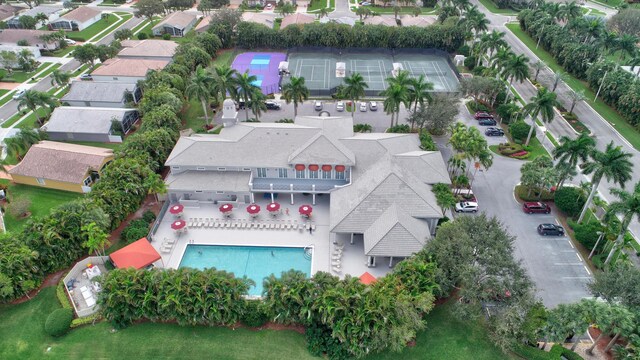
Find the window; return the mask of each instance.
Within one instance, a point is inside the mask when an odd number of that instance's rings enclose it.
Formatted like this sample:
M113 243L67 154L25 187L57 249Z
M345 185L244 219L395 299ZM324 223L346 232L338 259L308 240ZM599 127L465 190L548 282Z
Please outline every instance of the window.
M203 193L203 191L201 190L196 190L195 193Z
M84 186L88 186L90 185L92 181L91 176L87 177L83 182Z
M217 170L220 171L226 171L226 168L224 167L218 167Z
M224 194L224 191L216 191L216 194Z
M345 180L345 172L336 172L336 174L335 178L338 180Z
M265 178L267 177L266 172L266 168L257 168L257 177L260 178Z
M205 167L197 167L196 170L200 171L204 171L205 169Z
M278 169L279 174L279 178L287 178L288 176L288 169L284 168L279 168L281 169Z
M115 81L119 80L118 79L118 77L113 77L112 79Z
M331 179L331 171L322 171L322 179Z
M251 168L242 168L242 171L251 171Z
M296 178L300 179L304 179L305 177L305 170L296 170L295 175Z
M318 179L319 177L319 171L309 171L309 178L312 179Z
M42 178L38 178L36 179L39 185L45 185L45 180Z

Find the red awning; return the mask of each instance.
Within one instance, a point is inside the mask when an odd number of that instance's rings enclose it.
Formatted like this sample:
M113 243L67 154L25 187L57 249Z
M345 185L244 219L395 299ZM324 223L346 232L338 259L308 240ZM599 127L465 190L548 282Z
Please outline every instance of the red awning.
M301 164L296 164L295 166L295 170L300 171L301 171L305 170L305 165Z
M344 172L346 168L344 167L346 166L340 165L336 165L335 168L336 171L339 172Z
M110 255L110 259L114 264L116 268L126 268L133 267L137 269L143 268L161 259L161 256L149 242L146 238L143 238L121 249L116 251Z
M366 272L360 276L360 282L366 285L369 285L376 281L376 279L374 276L367 272Z
M319 165L315 164L310 164L312 165L308 165L310 166L308 167L310 171L318 171L319 169Z
M330 165L322 165L322 170L325 171L330 171L332 170L332 166Z

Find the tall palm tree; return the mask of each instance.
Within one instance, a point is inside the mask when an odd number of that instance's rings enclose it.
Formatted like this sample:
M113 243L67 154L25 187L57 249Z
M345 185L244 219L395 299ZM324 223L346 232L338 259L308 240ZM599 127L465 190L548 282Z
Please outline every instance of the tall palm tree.
M553 86L551 91L554 92L561 81L565 81L567 77L566 73L565 73L561 71L558 71L553 74Z
M55 69L51 74L51 85L60 87L65 86L68 84L72 74L69 72L62 71L58 69Z
M29 149L32 145L37 143L45 138L45 134L37 131L35 129L21 128L18 133L11 137L9 137L4 140L8 156L15 156L17 160L21 160L23 156Z
M543 62L539 60L532 64L533 69L535 70L534 81L537 81L540 71L546 68L546 64Z
M515 54L507 47L502 47L496 51L496 53L492 56L490 64L492 68L498 69L498 73L502 73L506 67L506 66L509 61Z
M297 117L298 104L308 99L309 95L310 95L309 90L306 86L304 77L291 77L289 82L282 86L282 94L287 104L293 102L294 106L294 117Z
M255 75L250 75L248 70L241 74L236 73L235 82L237 86L237 90L238 96L244 100L245 104L245 109L246 119L249 119L248 111L249 105L249 101L251 101L252 97L257 91L262 91L259 87L255 85L257 78Z
M567 19L570 20L583 16L582 7L578 5L574 0L570 2L564 4L564 8L563 10Z
M501 75L506 78L511 86L514 79L520 82L524 81L529 75L528 62L529 60L524 54L518 55L513 54L506 63Z
M633 56L637 49L636 45L638 42L638 37L628 34L624 34L619 37L617 42L616 47L620 52L619 61L621 61L626 55Z
M34 90L27 90L24 94L20 99L18 105L18 111L24 108L26 108L34 112L37 120L38 124L42 125L43 120L40 116L36 109L41 106L43 107L46 106L53 110L58 104L57 99L50 95L46 93Z
M632 154L624 152L621 146L615 146L612 140L606 147L604 152L594 149L590 155L591 160L587 162L583 165L583 173L586 175L592 174L592 186L591 190L579 217L578 222L582 221L591 202L603 177L605 177L608 181L612 181L624 188L624 184L631 179L633 163L629 160L632 156Z
M499 49L508 46L504 39L505 33L494 30L493 29L490 33L483 35L483 39L485 43L485 50L489 51L488 56L491 57L493 53Z
M403 104L408 107L409 105L409 98L408 89L398 84L391 84L388 88L381 92L380 91L380 96L384 96L383 107L386 113L391 115L391 123L390 127L394 127L394 116L396 113L399 118L399 114L400 106ZM396 120L396 124L399 122Z
M266 97L259 88L251 93L251 100L248 105L251 109L254 115L256 120L259 121L259 118L263 111L267 110L265 102Z
M620 200L613 202L609 205L608 212L611 214L622 215L622 219L620 231L614 244L605 261L605 265L611 261L613 255L623 242L629 225L635 215L640 220L640 182L635 184L632 194L621 189L613 188L609 191Z
M363 77L360 73L355 72L345 78L344 81L345 85L343 89L343 95L351 100L352 104L351 108L352 112L352 117L353 119L356 109L356 100L358 100L365 95L365 90L368 86Z
M329 8L321 8L318 12L318 19L320 19L324 17L328 16L329 12Z
M211 85L214 81L208 70L199 65L191 76L190 81L185 90L185 95L190 99L198 99L201 103L205 118L205 124L209 126L208 111L208 103L211 98Z
M586 133L581 133L576 139L572 139L566 136L562 136L560 139L560 146L556 147L553 152L553 157L561 163L566 163L569 167L574 168L577 166L579 161L586 162L589 156L589 155L595 146L595 140ZM558 184L562 184L570 172L566 172L565 175L560 177Z
M548 123L553 120L554 112L554 107L559 105L557 101L557 95L543 87L544 88L539 89L537 93L523 109L526 114L530 115L532 119L532 123L525 145L528 146L532 134L536 125L536 118L540 115L544 123Z
M237 71L228 65L222 65L214 67L212 90L211 92L216 99L221 100L225 99L228 93L233 100L237 99L237 87L235 81L235 76L237 75Z
M586 100L586 96L584 90L579 90L581 91L571 91L568 95L568 96L571 100L571 104L569 112L572 113L576 105L580 102Z
M430 91L434 90L434 84L426 80L424 73L418 77L411 79L410 86L409 90L410 98L414 103L414 113L417 109L418 104L424 104L425 100L431 104L432 98L429 92Z

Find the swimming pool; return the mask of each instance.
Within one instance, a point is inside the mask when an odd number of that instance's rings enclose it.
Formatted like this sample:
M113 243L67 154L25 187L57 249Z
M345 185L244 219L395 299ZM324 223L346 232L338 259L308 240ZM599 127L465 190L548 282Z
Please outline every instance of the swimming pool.
M249 289L249 295L261 296L263 288L263 279L274 273L278 278L282 272L292 269L303 272L309 277L311 273L311 256L305 253L305 249L300 247L271 247L249 246L205 245L187 245L179 267L189 267L198 269L213 268L232 272L238 277L247 276L257 284Z

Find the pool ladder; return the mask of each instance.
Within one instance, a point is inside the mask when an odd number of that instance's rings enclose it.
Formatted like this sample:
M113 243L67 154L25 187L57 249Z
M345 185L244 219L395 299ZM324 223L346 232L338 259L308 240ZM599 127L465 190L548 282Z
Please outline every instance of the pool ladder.
M313 247L311 246L306 246L304 249L304 255L305 259L310 260L312 259L313 249Z

